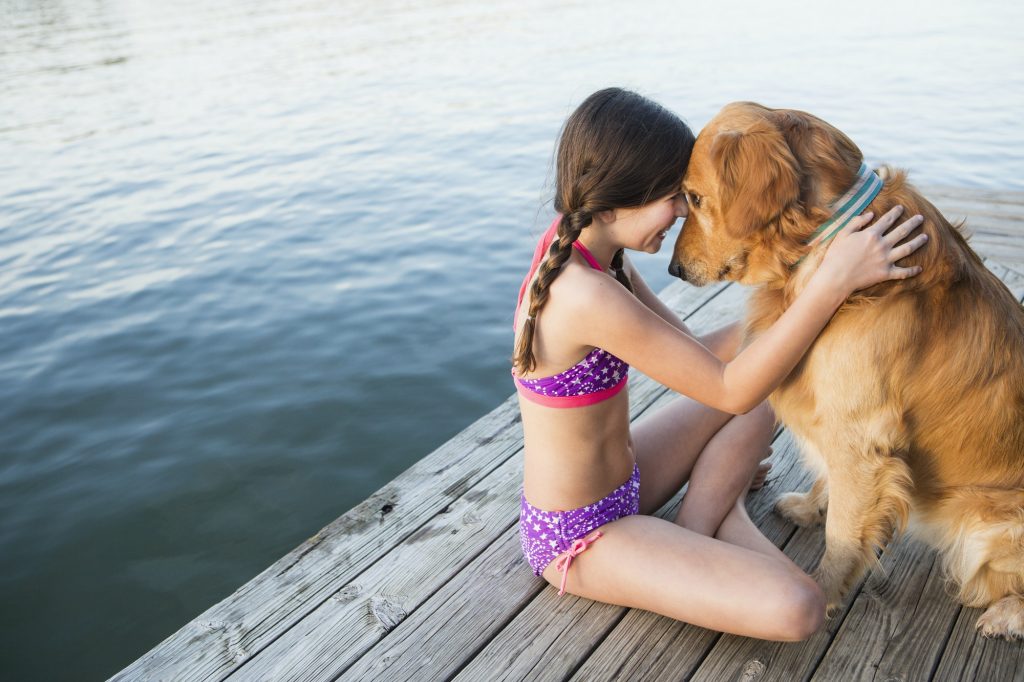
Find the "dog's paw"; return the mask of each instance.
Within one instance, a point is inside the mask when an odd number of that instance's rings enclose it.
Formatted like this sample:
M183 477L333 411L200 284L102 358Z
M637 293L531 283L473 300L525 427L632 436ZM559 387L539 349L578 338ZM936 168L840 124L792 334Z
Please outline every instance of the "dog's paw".
M820 572L815 572L814 578L824 594L826 604L825 609L825 615L826 619L831 619L843 610L843 600L845 593L840 587L829 583L822 579Z
M823 524L825 519L825 511L821 509L810 499L810 495L803 493L787 493L779 497L775 505L775 511L788 520L801 527L811 527Z
M976 628L984 637L1001 637L1007 640L1018 639L1024 639L1024 598L1012 595L998 600L989 607L976 622Z
M844 600L850 588L850 582L842 577L833 570L829 570L824 560L813 573L812 576L819 586L825 598L826 606L826 617L831 618L841 611L844 605Z
M826 602L825 613L827 619L831 619L843 610L843 599L846 593L840 588L821 583L820 576L816 576L824 594Z

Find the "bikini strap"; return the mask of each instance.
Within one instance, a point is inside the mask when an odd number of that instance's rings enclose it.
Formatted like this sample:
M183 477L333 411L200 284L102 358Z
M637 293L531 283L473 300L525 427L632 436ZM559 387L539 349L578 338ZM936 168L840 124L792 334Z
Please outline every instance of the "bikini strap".
M517 328L518 311L526 292L527 288L535 273L540 263L547 254L551 243L557 235L557 229L561 220L561 216L557 215L536 245L530 268L520 287L516 310L513 320L513 329ZM577 240L572 244L595 270L605 271L590 252L590 251Z
M578 241L573 242L573 246L578 250L593 268L603 272L604 270L593 255L591 253L584 245Z

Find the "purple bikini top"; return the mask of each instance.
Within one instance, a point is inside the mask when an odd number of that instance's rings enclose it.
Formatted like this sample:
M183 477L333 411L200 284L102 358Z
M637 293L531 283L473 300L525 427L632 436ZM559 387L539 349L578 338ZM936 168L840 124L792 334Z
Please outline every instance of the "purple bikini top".
M551 407L575 407L589 405L611 398L626 386L629 367L627 363L601 348L595 348L579 362L568 369L551 376L533 379L515 378L517 390L523 397L537 403ZM561 217L557 217L538 243L530 270L520 289L519 300L520 305L527 287L556 234ZM594 269L604 271L587 248L577 240L573 245Z

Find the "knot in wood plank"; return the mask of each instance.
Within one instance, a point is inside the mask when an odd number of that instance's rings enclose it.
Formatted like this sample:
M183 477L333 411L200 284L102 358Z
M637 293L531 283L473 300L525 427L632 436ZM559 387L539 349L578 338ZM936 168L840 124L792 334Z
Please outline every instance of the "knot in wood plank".
M349 584L338 590L331 598L332 601L341 604L346 604L351 602L354 600L361 594L362 590L358 584Z
M249 658L249 653L241 642L243 634L242 629L238 624L221 621L204 621L198 621L197 626L211 634L215 634L220 638L226 658L234 663L239 663Z
M385 632L389 632L407 617L407 612L397 603L393 602L386 598L381 596L375 596L371 598L369 605L369 610L371 614L376 620L384 628Z
M741 672L740 679L743 682L748 682L759 679L763 676L767 669L767 667L764 662L756 659L753 659L746 662Z

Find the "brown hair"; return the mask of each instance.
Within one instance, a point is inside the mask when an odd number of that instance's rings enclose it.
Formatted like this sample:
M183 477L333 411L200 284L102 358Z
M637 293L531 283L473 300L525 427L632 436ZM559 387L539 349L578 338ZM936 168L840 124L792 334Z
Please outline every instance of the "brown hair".
M530 290L531 302L525 323L515 350L513 364L519 374L536 368L533 345L537 316L547 301L549 287L571 255L572 245L598 212L617 208L636 207L679 190L695 139L691 130L681 119L658 104L636 93L618 88L607 88L592 94L570 115L562 129L557 152L554 209L562 215L555 238ZM623 269L623 252L622 248L614 254L611 265L616 270L616 279L632 292L632 286Z

